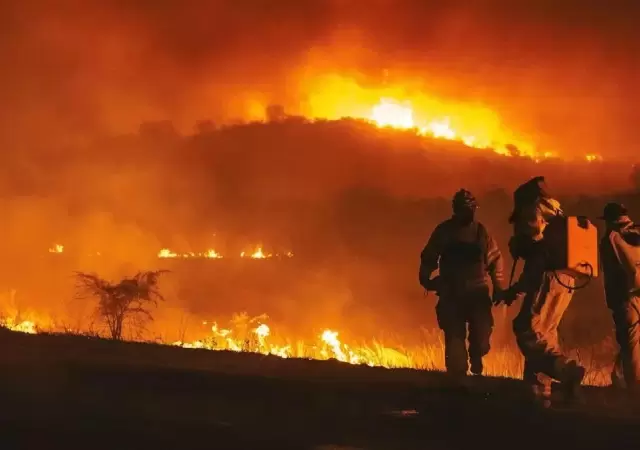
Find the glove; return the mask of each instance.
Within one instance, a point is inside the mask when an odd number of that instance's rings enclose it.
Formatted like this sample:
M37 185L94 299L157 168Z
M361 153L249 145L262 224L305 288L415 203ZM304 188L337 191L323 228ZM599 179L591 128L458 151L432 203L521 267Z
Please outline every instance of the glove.
M511 306L512 304L522 292L517 288L517 285L515 285L511 287L503 292L503 301L507 306Z
M494 292L492 300L494 306L498 306L503 303L507 306L511 306L511 304L515 301L519 294L513 286L509 288L502 290L503 289L495 290Z
M492 304L495 306L499 306L504 300L504 292L506 292L502 289L494 289L493 295L492 298Z
M441 286L441 281L440 276L436 276L428 281L426 287L427 291L432 291L436 293L436 295L439 295L440 290Z

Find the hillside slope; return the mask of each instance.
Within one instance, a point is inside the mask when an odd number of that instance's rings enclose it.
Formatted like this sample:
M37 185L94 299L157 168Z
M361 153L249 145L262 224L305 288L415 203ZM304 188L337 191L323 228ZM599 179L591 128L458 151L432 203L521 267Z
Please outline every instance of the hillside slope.
M73 336L27 335L3 331L0 335L3 356L0 366L0 391L4 400L0 423L5 448L41 448L64 443L66 448L198 448L253 449L257 448L310 449L329 444L368 449L453 449L489 445L493 448L564 448L564 441L572 448L603 448L640 439L640 409L632 402L604 389L588 389L588 405L580 410L534 411L522 403L522 386L518 381L501 379L473 379L467 390L450 386L442 374L351 366L335 362L288 360L258 355L190 350L146 344L117 343Z

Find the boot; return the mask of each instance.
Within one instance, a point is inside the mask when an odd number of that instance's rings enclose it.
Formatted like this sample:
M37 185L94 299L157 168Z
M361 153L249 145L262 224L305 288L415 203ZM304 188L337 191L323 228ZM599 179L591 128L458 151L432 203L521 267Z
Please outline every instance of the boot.
M484 370L484 367L482 363L482 358L471 358L471 374L474 375L478 376L482 375L482 371Z
M627 386L626 385L624 378L620 376L616 370L615 369L612 371L611 378L611 387L615 389L623 389Z
M570 405L579 405L585 403L585 399L581 388L581 384L586 374L586 369L578 364L574 363L566 367L561 386L564 402Z
M530 399L535 406L547 409L551 406L551 379L547 376L541 373L537 373L529 386L531 398Z

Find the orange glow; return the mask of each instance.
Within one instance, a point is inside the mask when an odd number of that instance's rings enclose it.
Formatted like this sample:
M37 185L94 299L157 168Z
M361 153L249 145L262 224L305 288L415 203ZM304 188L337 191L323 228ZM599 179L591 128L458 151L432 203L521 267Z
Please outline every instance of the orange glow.
M18 322L10 319L6 319L2 325L6 328L12 331L20 332L30 334L37 334L37 328L35 322L27 320Z
M381 127L390 127L399 129L414 130L420 135L449 140L458 141L469 147L480 149L490 149L499 154L507 156L518 155L539 159L557 157L556 152L536 148L533 138L515 134L503 125L499 116L484 105L449 102L427 94L419 88L410 88L399 85L387 85L376 87L363 87L353 79L333 74L309 78L304 84L304 89L307 93L307 105L302 114L313 119L326 119L333 120L348 117L369 121Z
M272 255L270 254L265 254L261 246L260 246L256 248L254 252L250 254L250 258L255 259L264 259L272 257ZM244 257L244 252L240 255Z
M48 250L51 253L63 253L64 251L64 246L59 244L56 244Z
M219 259L223 257L223 256L213 249L209 249L204 252L191 252L179 254L174 252L167 248L164 248L159 251L157 256L160 258L200 258Z
M267 315L259 316L260 322L255 318L251 319L245 314L234 315L233 323L240 325L237 329L231 328L222 328L215 322L211 325L210 330L212 337L190 342L177 341L172 345L187 348L236 351L237 352L248 351L285 358L334 359L351 364L363 364L371 366L398 367L419 367L422 362L415 360L410 356L392 348L387 348L376 342L372 347L362 346L353 348L340 341L338 332L331 329L325 329L317 336L317 342L312 344L300 342L294 343L274 343L269 341L271 330L269 326L261 320L267 320ZM248 333L239 331L252 324L257 325L250 329ZM204 321L203 325L208 326L208 322Z
M370 119L380 126L386 126L404 129L414 128L415 124L413 118L413 109L409 103L403 104L398 103L390 99L383 98L380 102L372 108Z
M283 358L298 358L322 360L334 359L346 363L375 367L444 370L444 351L440 332L425 332L425 343L408 348L396 343L383 342L376 339L365 342L354 342L347 344L335 328L321 327L316 330L315 339L307 340L292 340L280 335L274 335L271 327L266 323L269 317L265 314L255 317L250 317L245 313L233 314L229 327L222 327L216 322L202 321L201 339L169 342L171 345L188 349L203 349L218 351L246 352L277 356ZM495 348L485 359L486 374L490 376L521 378L523 361L519 351L515 348ZM12 331L34 334L41 332L57 332L61 331L52 320L41 320L42 316L28 320L1 319L0 325ZM607 385L608 379L602 373L611 374L611 367L599 369L588 375L587 384L596 385ZM70 332L64 326L62 332ZM72 332L83 332L79 328Z
M216 259L222 259L224 256L219 252L214 249L208 249L202 252L191 252L179 253L167 248L163 248L157 253L157 257L163 259L188 259L193 258ZM268 259L275 256L278 257L282 256L287 258L291 258L295 255L290 251L281 254L279 253L275 253L265 252L261 246L257 246L255 249L249 252L242 252L238 255L242 258L261 259ZM57 244L48 250L50 253L61 254L64 252L64 245ZM101 256L102 252L96 252L91 254L91 256Z
M588 162L601 161L603 160L602 156L594 154L589 154L585 155L585 158Z

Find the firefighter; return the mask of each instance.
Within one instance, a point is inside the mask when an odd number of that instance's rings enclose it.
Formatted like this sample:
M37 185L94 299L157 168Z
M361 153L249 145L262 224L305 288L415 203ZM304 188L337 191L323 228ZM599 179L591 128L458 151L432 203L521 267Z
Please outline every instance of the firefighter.
M602 216L598 219L604 220L606 228L605 233L600 242L600 250L601 262L603 272L606 302L612 313L616 334L616 339L620 348L616 366L612 375L612 383L617 379L616 368L621 370L626 387L636 392L640 383L640 289L637 272L640 264L640 226L632 222L624 205L616 203L610 203L605 206Z
M490 339L493 329L492 300L489 283L490 278L495 295L506 287L503 275L503 259L495 240L489 235L485 227L474 218L477 208L476 198L468 191L463 189L455 194L452 201L453 216L435 228L421 254L419 277L421 285L428 291L436 291L439 298L436 308L438 324L444 333L446 371L455 376L466 376L470 365L471 374L481 375L483 371L483 357L490 351ZM440 271L437 277L431 278L436 268ZM469 345L467 350L467 335Z
M520 279L505 293L503 299L509 304L519 295L525 296L520 311L514 320L513 327L517 343L525 359L523 378L529 389L533 400L545 407L550 406L552 379L558 380L561 384L565 400L572 401L581 399L579 388L586 370L576 362L563 355L558 342L558 326L573 296L576 281L574 276L552 270L551 265L554 258L554 233L562 233L565 217L559 203L548 195L544 178L536 177L519 187L514 194L514 211L509 220L514 226L514 234L509 243L510 253L514 260L523 259L525 263ZM585 217L579 219L581 226L589 225Z

